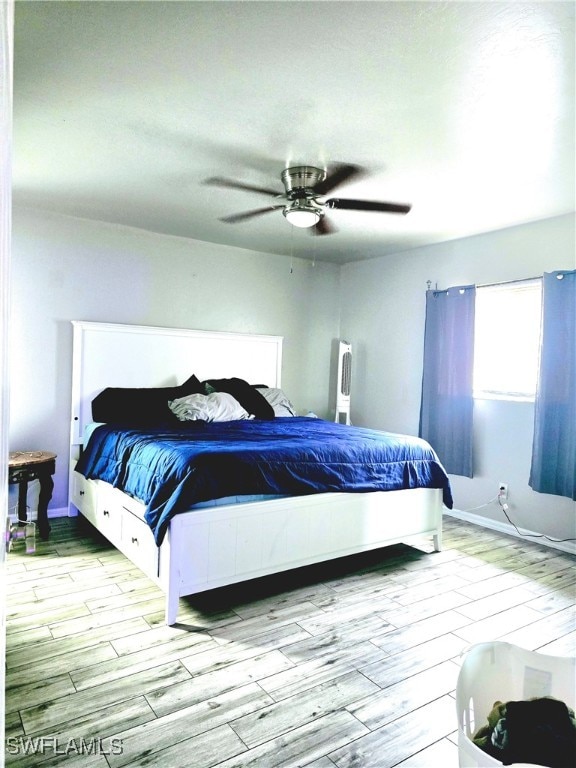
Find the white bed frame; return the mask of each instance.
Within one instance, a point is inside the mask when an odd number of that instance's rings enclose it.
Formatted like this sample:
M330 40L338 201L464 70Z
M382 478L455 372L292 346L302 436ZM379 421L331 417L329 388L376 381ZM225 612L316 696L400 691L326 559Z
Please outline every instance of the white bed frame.
M143 519L144 505L104 482L87 480L74 469L82 447L85 426L91 422L91 400L106 386L141 387L170 386L182 383L193 373L200 379L237 376L255 384L281 387L282 337L73 321L74 334L70 482L70 515L82 514L166 593L166 624L176 623L179 598L206 590L404 541L413 537L432 536L436 552L442 544L442 491L438 488L349 494L331 493L227 505L181 513L172 518L163 544L157 548L150 529Z

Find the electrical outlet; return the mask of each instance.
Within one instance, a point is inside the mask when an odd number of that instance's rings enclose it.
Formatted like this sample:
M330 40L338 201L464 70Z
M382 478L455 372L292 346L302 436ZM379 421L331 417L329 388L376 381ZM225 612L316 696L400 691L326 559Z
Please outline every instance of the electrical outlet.
M508 499L508 484L504 483L500 482L502 483L499 483L498 492L498 496L501 501L504 501Z

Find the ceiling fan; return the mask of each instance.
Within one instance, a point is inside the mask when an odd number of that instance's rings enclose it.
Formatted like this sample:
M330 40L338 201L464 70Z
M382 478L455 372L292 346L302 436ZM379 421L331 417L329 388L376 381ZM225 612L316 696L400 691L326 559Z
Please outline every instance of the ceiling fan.
M279 202L260 208L224 217L219 220L229 223L236 223L277 210L281 210L286 219L295 226L309 229L317 234L326 235L337 231L336 227L326 218L326 210L337 209L406 214L410 211L412 205L342 198L323 199L344 182L354 180L365 173L359 166L348 164L333 164L328 171L312 166L298 166L287 168L282 172L281 177L285 190L283 194L273 189L251 185L220 177L212 177L205 180L204 184L259 193L274 197Z

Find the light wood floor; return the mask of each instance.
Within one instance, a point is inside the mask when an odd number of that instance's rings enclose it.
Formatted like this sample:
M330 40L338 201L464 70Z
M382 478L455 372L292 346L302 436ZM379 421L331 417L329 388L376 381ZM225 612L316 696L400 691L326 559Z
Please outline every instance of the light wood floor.
M403 545L181 600L178 627L163 626L163 595L140 572L89 528L69 519L53 520L51 538L28 556L19 542L8 557L6 734L16 754L6 753L7 765L88 767L157 766L164 768L295 768L381 768L396 766L457 767L455 688L461 652L475 642L500 639L556 655L573 655L576 644L575 619L576 558L539 545L502 535L447 518L444 552L431 554ZM25 737L47 737L27 743Z

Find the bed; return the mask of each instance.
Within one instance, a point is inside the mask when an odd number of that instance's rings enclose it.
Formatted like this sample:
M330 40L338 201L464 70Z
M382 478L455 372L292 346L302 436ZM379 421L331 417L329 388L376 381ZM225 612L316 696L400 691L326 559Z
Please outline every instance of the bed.
M247 382L281 390L282 337L74 321L70 483L70 514L82 514L166 593L165 623L176 624L179 597L424 536L431 536L437 552L441 547L443 504L452 505L448 478L429 445L405 436L388 436L396 451L404 451L402 462L390 454L391 446L382 442L383 433L306 417L244 418L208 423L201 421L133 426L94 421L92 404L111 388L163 388L161 392L181 393L182 382ZM368 457L356 452L360 445L375 452ZM340 458L343 442L351 459ZM178 458L167 464L178 448ZM242 456L235 449L244 444Z

